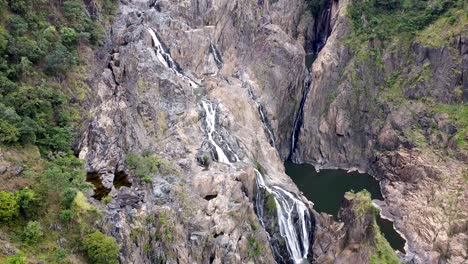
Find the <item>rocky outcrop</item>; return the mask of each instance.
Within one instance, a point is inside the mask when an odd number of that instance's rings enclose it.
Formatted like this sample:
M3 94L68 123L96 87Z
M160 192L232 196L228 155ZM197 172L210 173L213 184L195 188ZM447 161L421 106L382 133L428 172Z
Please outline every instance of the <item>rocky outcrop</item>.
M448 263L463 263L468 257L465 245L468 241L466 220L468 216L465 206L468 201L468 192L459 186L464 186L462 174L466 173L463 163L446 158L442 159L437 155L427 151L414 150L408 151L403 151L386 152L377 161L375 174L379 177L385 201L382 214L393 220L397 229L404 234L407 243L406 247L408 259L412 259L413 263L436 263L442 260Z

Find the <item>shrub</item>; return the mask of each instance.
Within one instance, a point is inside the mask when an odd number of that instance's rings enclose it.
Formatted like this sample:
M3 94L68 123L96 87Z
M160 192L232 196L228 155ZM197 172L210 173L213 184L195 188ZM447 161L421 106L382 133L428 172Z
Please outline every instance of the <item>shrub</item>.
M32 216L34 213L37 206L37 198L35 192L31 190L27 187L26 187L16 193L16 197L19 208L19 213L20 211L21 215L27 218Z
M0 55L2 55L6 52L8 43L9 36L10 37L7 31L1 26L0 27Z
M1 191L0 194L0 221L7 222L11 220L16 216L18 215L18 213L19 207L15 198L14 194L7 192Z
M79 32L84 32L91 27L90 26L91 21L88 13L83 2L75 0L69 0L63 3L63 13L72 28Z
M65 209L60 212L60 220L64 222L70 222L73 218L73 211L70 209Z
M15 111L13 108L5 106L4 104L0 103L0 142L6 143L10 143L15 142L20 138L20 132L17 126L21 119L19 115Z
M127 155L127 164L130 169L133 170L136 176L146 181L147 182L151 181L152 176L159 174L162 175L167 175L173 173L175 171L167 160L163 159L156 155L147 153L143 156L131 153Z
M69 47L76 45L78 38L78 36L76 32L73 28L65 27L63 27L60 31L62 42L65 45Z
M118 245L114 238L105 235L99 231L94 232L84 237L83 242L83 246L91 263L98 264L118 264L118 255L120 250Z
M24 15L29 12L30 8L32 5L31 1L29 0L10 0L9 3L9 5L12 11L16 13Z
M352 24L355 37L365 41L376 38L384 40L389 39L393 36L402 34L407 35L412 35L419 30L424 28L434 21L450 8L458 5L462 0L434 0L430 5L426 1L412 0L401 1L393 0L374 0L370 1L362 0L352 0L347 10Z
M48 194L62 194L66 190L72 188L76 188L80 190L85 190L89 188L89 184L86 183L86 173L83 162L74 156L70 154L69 155L58 158L48 163L45 170L42 174L40 178L40 183L42 192ZM72 191L67 191L67 195L71 197L72 195L68 193ZM70 197L67 201L69 202Z
M10 264L24 264L26 260L26 258L23 252L23 251L20 250L16 255L11 256L7 257L7 263Z
M45 39L49 42L57 42L59 39L59 35L55 27L56 26L49 26L43 31L43 35L44 39Z
M36 221L30 221L24 229L22 234L21 237L23 241L29 244L35 244L39 243L43 235L42 227L40 223Z
M63 195L62 204L63 204L65 208L70 209L77 194L77 191L74 189L69 188L65 190Z

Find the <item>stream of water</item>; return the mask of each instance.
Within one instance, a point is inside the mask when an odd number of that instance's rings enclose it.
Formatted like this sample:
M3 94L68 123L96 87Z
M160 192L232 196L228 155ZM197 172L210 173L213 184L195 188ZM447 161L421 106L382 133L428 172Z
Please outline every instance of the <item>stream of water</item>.
M330 214L336 218L342 202L345 192L352 190L359 191L365 189L371 193L372 199L383 200L378 181L368 174L363 174L356 172L348 172L344 170L322 170L317 173L314 167L309 164L297 164L287 161L285 164L286 172L308 199L314 203L314 207L318 212L322 212ZM394 230L392 222L377 216L377 223L385 237L394 249L404 252L405 240Z

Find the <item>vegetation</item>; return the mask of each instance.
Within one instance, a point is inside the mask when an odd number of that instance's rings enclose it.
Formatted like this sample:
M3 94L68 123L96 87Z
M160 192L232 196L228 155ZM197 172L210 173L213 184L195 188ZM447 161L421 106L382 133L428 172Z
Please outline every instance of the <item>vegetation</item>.
M462 149L468 149L468 105L464 104L457 105L445 104L438 104L434 106L433 110L438 113L445 113L449 115L449 120L455 124L458 128L458 131L456 135L457 142L457 146Z
M376 221L376 217L378 210L372 205L371 196L367 190L363 190L359 192L350 191L345 194L345 198L353 201L353 209L359 219L364 219L365 215L372 215L372 227L374 231L374 240L371 247L371 251L372 253L369 260L370 264L378 264L382 263L389 264L396 264L400 263L400 262L395 252L381 232L379 227Z
M266 211L268 215L272 216L276 215L277 210L276 205L276 201L274 195L270 194L269 192L265 191L266 205Z
M127 165L133 172L136 176L142 179L146 182L151 182L154 175L162 175L164 176L174 173L178 173L171 165L168 161L154 154L146 153L142 156L134 153L127 154Z
M22 240L26 243L31 244L35 244L39 243L43 235L43 231L42 227L40 223L36 221L30 221L24 229L24 230L21 236Z
M7 222L13 219L18 213L19 206L18 205L13 193L3 192L0 192L0 221L5 222Z
M52 0L48 1L16 0L12 1L0 0L0 146L2 153L2 159L21 166L22 173L13 177L0 179L4 185L0 192L0 233L5 234L2 238L22 250L15 256L6 257L0 256L0 263L24 263L44 261L48 263L69 263L67 256L70 251L77 252L85 235L95 230L94 225L98 215L93 207L89 205L81 191L87 190L89 186L85 181L86 175L83 162L73 155L71 144L74 139L73 127L76 123L79 109L72 97L82 101L84 82L83 69L87 67L80 51L103 44L105 33L103 26L116 10L118 0L99 0L91 5L85 5L90 1L78 0ZM44 226L58 226L60 231L49 229L46 236ZM60 247L55 242L65 237L68 242ZM61 227L65 222L66 228Z
M373 253L370 258L369 261L370 264L378 264L382 263L389 264L397 264L401 263L398 258L393 249L385 238L382 234L379 227L375 222L375 219L374 222L373 227L375 231L375 242L374 249Z
M83 246L91 263L98 264L117 264L119 263L118 259L119 247L117 243L114 238L105 235L99 231L96 231L84 237Z
M353 209L359 219L363 219L365 215L370 214L374 214L375 210L374 206L372 205L371 198L371 194L367 190L363 190L359 192L357 192L357 193L353 191L347 192L345 193L345 197L346 199L354 202L353 207Z
M262 244L258 242L254 236L250 235L248 239L248 249L247 253L250 258L258 257L262 254L263 250Z
M397 35L413 36L419 31L423 29L436 20L452 7L462 7L464 1L460 0L426 0L422 1L418 0L407 0L403 1L397 0L353 0L351 4L348 8L348 15L351 21L353 29L353 37L357 38L361 41L366 41L375 39L388 40Z

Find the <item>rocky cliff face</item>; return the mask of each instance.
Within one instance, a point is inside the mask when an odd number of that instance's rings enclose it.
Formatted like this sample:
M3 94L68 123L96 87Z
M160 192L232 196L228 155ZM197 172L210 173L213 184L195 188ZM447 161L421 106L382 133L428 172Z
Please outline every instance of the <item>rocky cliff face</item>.
M274 263L273 249L289 259L290 250L285 243L274 247L269 247L268 238L280 234L267 233L255 213L253 206L256 176L253 168L261 166L267 186L274 186L296 197L298 203L305 204L298 190L284 173L282 162L268 133L277 135L278 143L290 133L286 130L293 125L294 104L299 98L305 73L303 42L308 31L303 1L278 1L273 3L260 1L121 1L118 16L111 29L111 39L101 68L92 82L90 118L85 127L79 146L79 157L86 160L88 171L109 194L108 204L95 202L105 212L102 228L117 239L122 248L121 261L127 263ZM138 173L127 163L130 152L169 166L164 174L160 169L150 180L137 177ZM128 177L129 184L122 187L116 183L118 177Z
M408 42L397 40L385 45L378 41L370 42L363 50L346 41L351 34L349 22L345 14L346 1L332 4L332 33L312 67L310 89L304 105L304 117L297 146L292 157L295 161L315 164L319 168L345 168L371 172L380 180L385 199L383 215L394 220L397 228L407 239L408 258L417 263L436 263L442 261L453 263L462 263L467 260L466 243L466 197L466 149L462 143L456 143L457 138L466 138L466 132L445 114L438 113L437 104L465 104L468 84L466 80L467 36L466 28L446 43L437 46L426 43L418 36L415 40Z
M320 263L331 263L350 250L362 251L351 247L347 235L350 227L311 210L312 206L284 173L283 160L290 156L297 162L307 162L323 167L358 168L362 170L376 169L388 201L383 212L396 221L396 226L406 235L415 230L419 217L407 214L408 206L397 212L391 202L406 198L417 204L427 190L404 178L405 173L413 176L412 171L389 161L402 148L414 145L405 131L428 113L416 104L395 105L369 99L379 97L385 77L397 70L408 79L429 72L436 80L423 79L416 86L405 89L404 98L430 97L440 101L461 100L454 95L453 84L466 84L465 75L455 70L466 64L460 57L467 52L464 38L451 49L430 49L414 43L410 47L412 56L406 57L388 46L383 56L384 68L376 68L373 58L360 58L341 40L350 33L346 15L347 1L332 1L314 18L306 12L306 3L300 0L286 1L199 0L195 1L122 0L106 49L100 53L101 66L96 68L87 105L90 112L78 146L80 158L86 160L87 170L112 197L109 203L94 201L105 213L102 228L117 239L122 248L121 263L270 263L291 257L292 250L278 226L278 214L263 218L254 206L260 204L268 211L268 198L258 199L259 188L257 172L261 171L266 186L283 190L281 197L290 196L287 203L307 207L308 219L314 226L309 248L299 248L299 252ZM412 251L422 262L437 259L442 250L428 247L439 231L426 235L418 234L407 240ZM144 178L129 165L128 156L132 153L147 157L165 168ZM460 229L440 244L456 260L466 258L466 252L459 248L467 232ZM317 51L329 34L328 40L309 71L305 62L306 53ZM292 136L302 99L303 107L296 146L291 153ZM452 131L446 121L439 142L443 148L450 146ZM281 198L270 191L274 198L270 202L276 211ZM439 181L428 180L423 172L420 179L434 187ZM369 252L363 251L356 259L367 259ZM461 172L463 164L455 161L456 173ZM123 178L129 183L122 187L119 183ZM417 194L413 197L408 194L409 188ZM401 182L396 192L391 188ZM426 137L430 137L435 134L428 130ZM421 204L421 213L427 209Z

